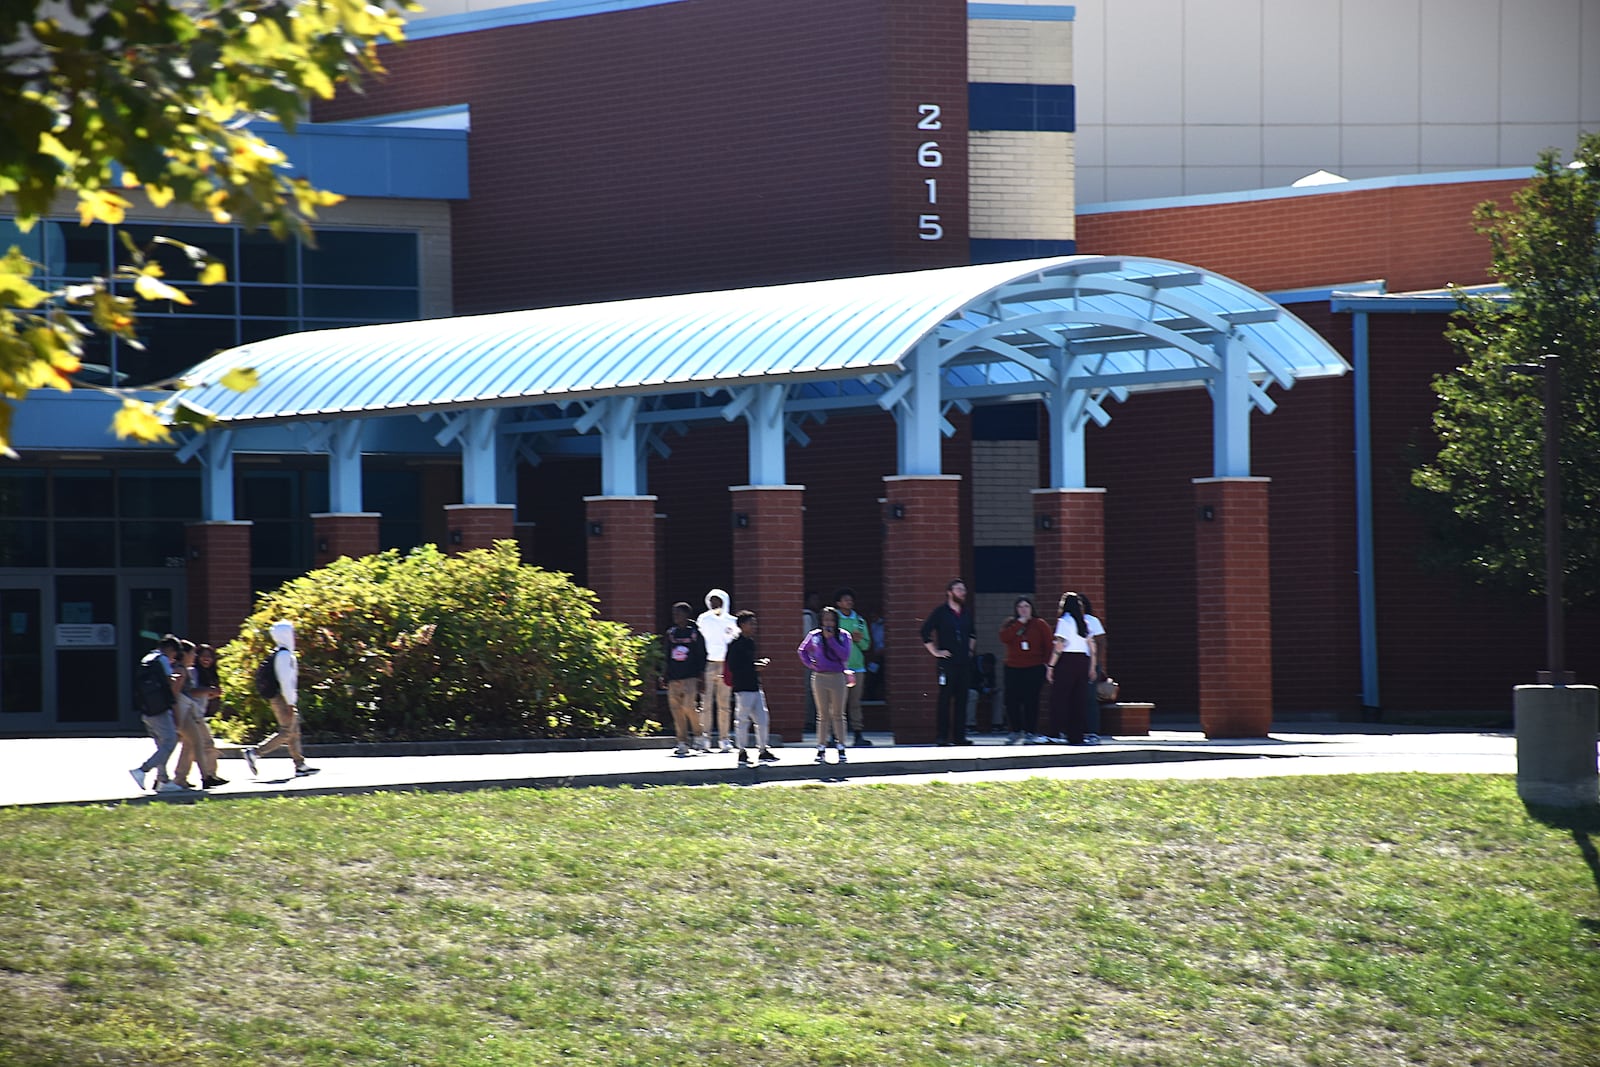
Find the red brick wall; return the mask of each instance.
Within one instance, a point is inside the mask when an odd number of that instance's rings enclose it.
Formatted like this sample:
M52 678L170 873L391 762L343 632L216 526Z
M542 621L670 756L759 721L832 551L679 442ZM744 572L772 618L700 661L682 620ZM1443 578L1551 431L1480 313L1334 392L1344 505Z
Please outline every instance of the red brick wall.
M605 618L625 623L638 633L660 633L660 617L667 609L658 603L656 564L656 499L652 497L590 497L585 500L588 524L600 523L600 533L588 536L588 564L589 586L598 596L601 615Z
M1208 737L1260 737L1268 734L1273 717L1271 577L1267 479L1198 479L1193 487L1196 510L1194 522L1198 644L1198 703L1201 725Z
M794 742L800 738L805 722L804 676L795 651L801 639L801 607L803 600L803 504L806 494L798 488L742 487L730 492L731 515L744 515L745 526L732 525L734 582L729 593L740 598L743 609L754 611L759 618L756 639L759 654L772 660L762 679L774 730Z
M960 573L960 480L955 477L885 477L884 589L886 629L885 665L888 709L897 743L923 743L935 740L937 671L920 638L920 624L943 597L947 583ZM903 518L892 518L895 507L903 508Z
M810 0L802 4L701 1L419 40L379 50L391 76L315 109L317 119L332 120L469 102L471 199L452 208L456 311L468 313L966 263L966 12L963 0ZM932 134L916 130L916 104L931 100L946 106L940 205L948 237L936 243L916 239L916 195L925 193L915 147Z
M186 526L186 540L189 557L187 571L188 638L198 643L209 643L218 648L237 636L244 621L250 614L253 597L250 580L250 550L251 522L200 522Z
M341 557L359 558L376 553L380 545L380 516L375 513L326 513L313 515L313 563L315 567L322 567Z
M445 507L447 533L444 548L453 555L476 549L491 548L496 541L512 539L514 535L515 508L511 505L480 505L452 504Z
M1077 218L1077 248L1084 254L1145 255L1197 264L1260 289L1288 289L1385 278L1392 292L1485 282L1487 261L1485 241L1472 230L1472 213L1477 204L1494 198L1506 203L1521 181L1498 181L1399 187L1298 196L1281 199L1086 215Z
M1054 620L1062 592L1076 591L1088 596L1096 614L1110 629L1109 606L1106 599L1104 510L1106 494L1102 489L1084 490L1040 490L1033 493L1036 603L1040 616ZM1050 529L1042 528L1040 519L1049 520Z

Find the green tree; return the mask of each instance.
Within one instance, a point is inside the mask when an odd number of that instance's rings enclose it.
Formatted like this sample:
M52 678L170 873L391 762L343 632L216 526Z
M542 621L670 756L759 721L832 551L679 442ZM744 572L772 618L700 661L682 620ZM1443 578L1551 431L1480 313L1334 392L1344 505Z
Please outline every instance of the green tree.
M1560 356L1563 397L1561 455L1565 592L1572 603L1600 595L1600 228L1600 134L1583 135L1570 165L1554 150L1541 155L1534 178L1513 196L1510 210L1489 202L1476 209L1476 229L1488 238L1492 254L1491 276L1504 286L1504 296L1463 295L1447 336L1465 358L1463 365L1433 382L1439 400L1432 424L1440 446L1437 457L1413 471L1412 481L1434 528L1433 558L1465 568L1479 581L1520 592L1539 593L1544 589L1543 384L1538 376L1519 372L1514 365L1536 363L1543 353Z
M0 0L0 198L24 230L65 200L85 223L119 224L138 197L155 207L190 204L216 220L308 238L315 211L340 199L288 174L283 154L244 126L247 120L274 120L293 130L312 102L379 70L376 43L402 38L402 12L415 7L404 0ZM190 301L162 279L161 267L146 249L135 249L119 277L50 292L32 284L37 268L13 248L0 262L0 451L8 455L12 404L34 388L72 389L88 327L135 341L137 298ZM119 435L149 440L168 436L153 407L125 394L115 427ZM197 249L187 249L201 282L222 281L223 269ZM226 383L244 389L254 380L245 372Z
M358 559L343 558L261 596L238 637L218 652L225 708L215 726L225 736L259 735L274 721L267 703L253 694L252 673L272 647L267 628L279 618L295 623L300 664L300 707L308 733L369 740L443 738L579 737L621 734L647 726L643 676L652 670L653 639L633 636L625 625L599 618L595 594L572 583L567 575L522 565L516 541L501 541L493 548L449 556L429 544L404 555L392 550Z

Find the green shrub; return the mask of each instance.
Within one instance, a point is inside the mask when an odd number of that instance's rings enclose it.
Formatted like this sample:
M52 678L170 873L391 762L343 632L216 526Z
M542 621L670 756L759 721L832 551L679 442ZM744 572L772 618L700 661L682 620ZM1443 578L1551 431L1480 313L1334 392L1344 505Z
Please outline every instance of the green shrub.
M646 720L641 681L652 639L633 636L625 625L598 618L595 594L570 582L570 576L520 564L516 542L502 541L491 548L449 557L430 544L403 555L393 550L358 559L342 558L261 597L238 637L218 652L225 706L215 723L218 732L237 741L272 728L274 721L268 702L254 695L253 672L273 646L267 628L280 618L294 623L300 664L299 705L306 734L315 738L391 739L565 737L617 735L657 728Z

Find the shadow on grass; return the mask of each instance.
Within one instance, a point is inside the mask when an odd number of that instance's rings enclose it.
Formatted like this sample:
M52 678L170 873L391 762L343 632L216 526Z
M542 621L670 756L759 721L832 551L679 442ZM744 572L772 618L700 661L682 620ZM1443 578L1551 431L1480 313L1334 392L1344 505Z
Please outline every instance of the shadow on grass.
M1529 816L1544 825L1569 833L1595 880L1597 893L1600 894L1600 850L1596 847L1594 836L1600 832L1600 804L1577 808L1559 808L1523 802ZM1600 930L1600 919L1582 919L1580 923L1593 930Z

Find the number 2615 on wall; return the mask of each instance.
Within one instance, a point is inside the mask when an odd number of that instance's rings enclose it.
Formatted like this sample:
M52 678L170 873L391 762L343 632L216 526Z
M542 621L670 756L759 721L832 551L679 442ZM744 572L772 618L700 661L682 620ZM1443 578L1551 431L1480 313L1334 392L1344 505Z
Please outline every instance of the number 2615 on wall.
M918 167L928 170L937 170L943 166L943 156L937 140L926 140L919 145L916 156ZM917 105L918 117L916 127L917 131L938 131L942 129L942 106L937 104L926 103ZM920 213L918 217L918 237L925 241L936 241L943 238L944 232L939 213ZM936 208L938 201L938 180L936 174L922 179L926 192L926 204Z

